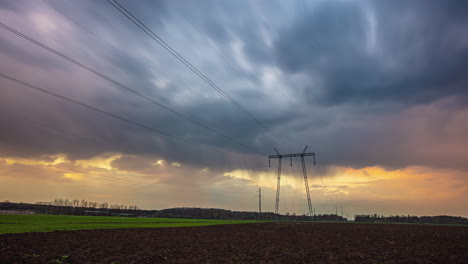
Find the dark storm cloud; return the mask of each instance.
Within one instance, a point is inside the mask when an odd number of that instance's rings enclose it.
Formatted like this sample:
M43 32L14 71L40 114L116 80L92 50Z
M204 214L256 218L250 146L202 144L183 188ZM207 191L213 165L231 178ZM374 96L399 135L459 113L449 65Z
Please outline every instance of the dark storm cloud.
M466 89L468 66L466 62L468 58L467 32L468 17L460 15L468 12L467 4L459 5L460 1L375 1L363 2L325 1L315 6L306 16L301 18L278 38L276 44L276 52L279 64L284 70L309 74L317 74L323 78L324 87L317 98L314 92L309 100L315 103L333 104L392 101L405 104L428 103L445 96L456 95L466 96L468 89ZM306 87L311 91L315 87Z
M462 146L468 139L460 135L454 139L447 134L427 133L427 137L421 138L418 126L405 118L408 113L416 120L427 121L424 116L434 110L431 106L414 110L416 104L433 104L436 109L445 109L447 105L436 102L447 96L458 96L456 109L451 109L449 116L459 115L458 123L466 119L463 115L468 53L467 19L462 15L467 6L447 2L373 2L329 1L314 2L306 9L297 3L237 1L186 2L160 1L137 2L121 1L124 5L234 98L269 127L278 138L278 142L244 113L232 105L104 1L67 2L51 1L55 6L99 35L97 39L44 5L13 1L24 18L42 13L42 21L53 23L52 32L38 32L36 20L21 19L17 24L79 61L183 114L243 143L264 154L271 153L273 147L279 147L281 152L299 152L308 143L311 150L319 153L321 163L327 165L404 167L416 164L463 167L463 159L455 155L445 159L431 149L431 140L438 139L438 148L446 144ZM0 122L9 129L0 131L1 142L38 154L67 153L70 159L84 159L112 152L143 156L145 161L124 157L114 164L130 169L147 166L158 159L205 167L236 169L240 166L263 170L266 166L266 156L230 156L221 152L254 153L208 131L35 47L27 49L13 45L8 32L2 31L0 53L9 59L0 67L19 77L27 76L30 82L195 143L186 144L63 102L27 90L1 79L0 109L6 114L1 117ZM30 124L24 116L66 132L62 133ZM437 127L448 116L434 114L435 122L428 127ZM447 122L447 129L464 129L456 122ZM206 150L197 143L208 145L221 151ZM402 139L414 141L409 147L399 143ZM317 168L317 172L327 173L327 168ZM460 148L454 148L456 154L464 153ZM185 20L184 15L192 22L193 26ZM112 44L117 50L102 41Z
M270 30L275 30L275 26L264 18L272 19L281 14L281 10L278 10L279 4L273 1L261 1L255 2L247 1L234 2L236 1L207 1L205 2L188 2L179 7L180 13L189 18L208 38L212 39L219 45L228 45L238 40L242 41L243 46L242 49L249 58L252 63L260 65L272 63L272 51L268 46L261 32L262 28L266 28Z

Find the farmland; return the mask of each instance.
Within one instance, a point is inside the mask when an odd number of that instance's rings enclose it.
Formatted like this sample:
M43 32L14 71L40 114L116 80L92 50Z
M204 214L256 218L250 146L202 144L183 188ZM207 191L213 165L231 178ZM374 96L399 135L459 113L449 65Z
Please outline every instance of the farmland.
M135 228L64 231L42 233L0 234L0 259L5 263L184 263L467 263L468 255L468 228L464 226L447 226L429 225L317 223L270 222L250 224L163 228Z
M130 228L172 227L200 226L226 224L245 223L252 223L257 221L223 220L187 219L165 218L146 218L124 217L110 217L88 216L51 215L0 215L0 234L11 233L38 232L47 232L59 230L103 229Z

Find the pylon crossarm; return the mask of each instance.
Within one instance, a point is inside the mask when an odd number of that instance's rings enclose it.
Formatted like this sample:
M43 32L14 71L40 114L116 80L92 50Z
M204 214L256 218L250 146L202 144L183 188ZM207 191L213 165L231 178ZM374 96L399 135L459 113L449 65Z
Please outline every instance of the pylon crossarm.
M298 153L294 154L283 154L273 155L267 156L270 158L285 158L300 157L311 156L315 156L315 153Z

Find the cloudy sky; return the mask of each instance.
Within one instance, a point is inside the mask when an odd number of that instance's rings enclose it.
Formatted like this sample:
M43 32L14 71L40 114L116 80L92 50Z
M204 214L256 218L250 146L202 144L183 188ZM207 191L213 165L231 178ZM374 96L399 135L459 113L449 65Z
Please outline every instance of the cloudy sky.
M83 199L112 203L136 204L143 208L154 209L184 206L222 208L236 210L257 210L256 190L262 188L264 211L274 211L277 159L268 167L268 155L274 154L274 146L282 153L298 153L308 144L308 150L317 154L317 166L307 159L313 205L318 213L335 213L335 206L343 206L344 217L362 213L430 215L441 214L468 216L468 4L457 1L396 0L380 1L324 0L273 1L269 0L224 1L120 1L112 4L106 1L2 0L0 6L0 200L32 202L52 200L56 198ZM307 207L300 162L284 161L280 213L306 213ZM139 27L119 11L117 7L124 8L142 23Z

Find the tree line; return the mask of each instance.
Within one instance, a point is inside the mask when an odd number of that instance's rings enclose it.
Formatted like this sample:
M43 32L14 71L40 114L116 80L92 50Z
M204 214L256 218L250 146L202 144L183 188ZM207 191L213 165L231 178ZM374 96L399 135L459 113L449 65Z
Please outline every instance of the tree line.
M209 219L240 220L266 220L289 221L347 221L347 219L337 215L321 215L321 214L313 216L299 215L292 214L282 215L269 212L262 213L243 211L234 211L222 209L210 208L174 208L158 210L144 210L135 205L131 206L120 204L112 204L76 199L72 200L59 198L46 202L37 202L33 204L25 203L13 203L8 201L0 202L0 210L18 211L32 211L36 214L73 215L88 215L111 216L144 217L186 218Z
M189 208L184 207L180 208L173 208L160 210L153 213L156 217L179 218L187 218L210 219L242 220L266 220L289 221L347 221L347 219L337 215L323 215L321 214L313 216L289 214L285 215L276 214L271 212L262 212L264 213L245 211L234 211L222 209L210 208Z
M75 208L81 208L104 209L109 209L132 210L138 210L139 208L138 206L134 205L130 205L130 206L122 204L108 204L107 202L101 203L93 201L81 200L75 199L73 200L57 198L52 201L46 202L37 202L35 203L36 205L55 206L70 207Z
M29 203L13 203L8 201L0 202L0 210L13 211L34 211L35 214L68 215L89 215L112 216L133 216L137 217L146 216L151 216L155 212L151 210L141 210L137 205L132 205L101 203L93 201L81 200L75 199L73 200L56 198L52 201L41 202L37 202L33 204Z
M205 219L248 220L257 220L298 221L349 221L347 219L335 214L320 214L312 216L289 214L283 215L267 212L262 213L245 211L234 211L222 209L210 208L173 208L158 210L144 210L135 205L113 204L91 201L74 199L74 200L56 198L52 201L44 202L37 202L33 204L27 203L15 203L8 201L0 202L0 210L4 210L12 212L17 211L32 211L36 214L71 215L88 215L111 216L142 217L188 218ZM444 215L436 216L424 216L396 215L385 216L376 214L372 215L359 214L355 216L355 222L394 223L447 224L457 224L468 225L468 218L457 216L448 216Z
M414 223L427 224L455 224L468 225L468 218L457 216L449 216L445 215L433 216L423 216L417 217L419 216L401 215L394 215L386 216L374 214L375 215L355 215L355 222L363 222L386 223L411 223L416 224Z

